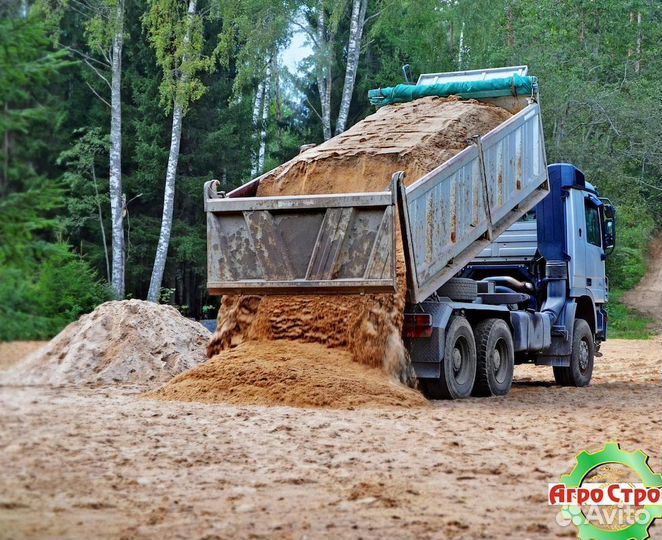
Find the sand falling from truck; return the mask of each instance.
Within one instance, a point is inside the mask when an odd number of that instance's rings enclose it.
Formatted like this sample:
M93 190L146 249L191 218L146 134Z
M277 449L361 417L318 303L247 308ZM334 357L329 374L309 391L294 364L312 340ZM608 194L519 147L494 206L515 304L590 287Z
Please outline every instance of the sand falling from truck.
M399 237L396 248L397 290L391 294L266 296L236 295L223 297L216 331L208 347L209 363L177 377L157 393L159 398L243 403L255 403L255 384L244 384L259 377L260 371L275 388L292 376L292 365L300 365L303 356L315 378L304 383L300 377L294 377L299 385L314 384L321 388L335 386L330 379L338 375L337 370L317 368L344 363L347 358L369 367L380 368L384 377L391 378L393 386L412 385L415 381L409 359L401 338L406 293L404 255ZM485 134L512 116L502 108L471 100L429 97L411 102L384 107L340 135L303 153L272 171L260 183L256 196L277 196L385 191L395 171L405 171L408 186L465 148L472 136ZM268 403L310 405L308 401L271 393L266 399ZM303 350L291 342L315 344ZM278 358L274 365L263 364L264 358ZM288 340L290 353L282 346L281 340ZM324 401L324 406L333 406L333 397ZM228 379L236 381L232 388L225 383ZM338 397L335 404L348 405Z

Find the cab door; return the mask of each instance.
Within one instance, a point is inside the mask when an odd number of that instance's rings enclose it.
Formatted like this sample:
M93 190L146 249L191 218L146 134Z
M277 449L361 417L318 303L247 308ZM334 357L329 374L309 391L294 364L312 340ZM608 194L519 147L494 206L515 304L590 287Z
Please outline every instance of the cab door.
M600 210L602 203L598 198L589 193L584 193L584 200L585 234L583 235L585 247L585 262L586 288L590 290L596 304L606 303L607 297L607 283L605 269L605 253L603 245L603 241L601 217L602 213Z

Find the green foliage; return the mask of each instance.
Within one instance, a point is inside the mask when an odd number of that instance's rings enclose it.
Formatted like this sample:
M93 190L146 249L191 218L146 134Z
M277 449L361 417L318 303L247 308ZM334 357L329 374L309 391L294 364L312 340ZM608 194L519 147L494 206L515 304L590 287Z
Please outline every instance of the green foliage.
M621 302L624 291L618 289L610 291L610 299L608 307L609 319L609 338L614 339L649 339L653 334L651 330L654 321L629 308Z
M109 297L108 290L99 282L95 272L85 260L60 240L68 222L57 217L64 207L77 201L76 196L68 197L67 182L50 179L54 160L52 154L58 150L52 133L61 127L62 117L49 90L56 84L63 70L72 66L64 53L51 51L50 27L34 14L27 19L0 19L0 136L4 141L0 191L0 339L44 339L52 336L64 326Z
M46 246L42 255L29 273L18 266L10 265L0 265L0 340L28 340L47 339L58 333L64 326L76 320L83 314L93 310L97 305L111 298L110 288L98 281L95 273L81 257L71 252L66 244L51 244Z
M201 311L202 313L202 317L206 319L210 319L215 318L217 313L218 313L219 307L218 305L214 304L207 304L203 306L202 307Z
M92 13L84 25L88 45L92 51L99 54L103 54L111 48L113 41L119 33L123 31L123 22L124 0L91 0L88 4L88 11Z
M442 5L437 0L407 0L401 1L383 0L377 8L382 10L379 17L369 29L369 37L371 41L369 53L374 64L364 78L362 89L365 93L370 87L389 86L402 81L401 67L405 64L410 64L415 74L429 72L452 71L455 67L453 60L455 55L452 50L453 42L460 35L457 26L450 18L450 11L446 14Z
M32 264L32 260L42 254L46 243L39 234L52 232L58 228L58 221L52 217L48 217L49 213L61 207L63 203L63 191L57 187L46 183L41 189L30 189L24 192L12 193L0 199L0 265L14 265L25 270Z
M160 88L161 102L168 113L176 100L186 111L190 103L199 99L205 92L205 86L198 76L201 71L212 71L215 63L215 55L206 56L203 51L204 45L204 18L199 12L189 13L187 6L192 3L179 0L149 0L149 9L142 19L151 45L155 49L157 64L162 68L163 76Z
M649 254L650 245L654 228L654 222L651 216L634 207L622 205L618 207L617 220L617 245L615 250L607 259L607 270L612 286L619 289L627 290L636 286L646 273Z
M216 15L223 21L222 28L217 39L216 54L225 67L236 66L236 74L232 88L237 96L252 90L255 81L263 78L266 66L271 54L282 47L287 42L290 23L299 7L299 3L286 0L267 2L263 0L219 0L215 3Z
M34 129L48 130L48 123L57 124L59 118L49 106L49 96L44 94L43 89L65 68L72 65L66 58L66 53L50 51L49 26L35 17L24 19L0 19L0 138L3 142L3 150L0 154L0 196L10 191L36 188L36 175L33 154L43 144L42 140L34 141L32 135Z
M53 284L59 279L43 269L53 257L66 272L60 280L86 283L99 302L105 297L84 274L90 265L100 277L106 275L102 227L109 228L107 129L109 124L109 108L90 91L90 84L102 96L108 96L104 81L84 62L89 61L107 78L107 54L119 24L118 7L123 9L124 48L122 58L122 182L126 197L127 295L145 298L159 231L171 125L164 113L180 97L188 110L181 141L172 241L162 287L173 290L171 303L188 307L192 316L214 312L217 302L206 295L206 244L202 189L204 181L217 177L226 192L248 179L254 135L251 115L255 89L274 50L282 50L300 23L315 35L318 0L199 0L195 17L187 17L187 0L37 0L26 20L18 8L1 11L0 26L0 144L8 143L8 152L0 151L0 296L3 306L2 328L12 328L19 337L24 320L32 335L49 336L64 323L40 299L46 278ZM662 226L660 123L660 4L652 2L541 0L534 6L523 0L454 0L370 0L356 85L350 112L350 125L374 111L366 99L367 89L402 82L401 65L411 63L414 74L526 63L539 79L549 162L574 162L618 209L618 245L607 261L612 289L633 287L644 273L650 236ZM315 65L319 58L313 56L292 75L280 67L274 76L267 139L267 170L297 155L300 144L322 142L321 124L312 107L319 109ZM335 38L327 51L333 64L332 103L337 107L342 89L351 2L324 0L329 29ZM626 311L614 293L611 309L612 336L640 320ZM73 291L59 307L71 315L94 307L91 300L74 307L71 298L85 291ZM76 51L77 63L53 48L53 35ZM57 286L43 297L57 304Z
M173 301L175 293L175 288L161 288L159 298L159 303L165 304L169 304Z

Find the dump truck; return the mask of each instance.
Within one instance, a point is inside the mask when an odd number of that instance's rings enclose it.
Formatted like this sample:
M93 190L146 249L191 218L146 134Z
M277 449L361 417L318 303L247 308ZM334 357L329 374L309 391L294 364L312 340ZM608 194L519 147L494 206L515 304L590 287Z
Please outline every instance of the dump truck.
M476 396L504 395L510 391L515 364L526 363L552 367L557 384L582 387L591 381L594 359L607 335L608 282L605 273L605 258L615 246L615 209L572 164L547 165L536 77L529 77L526 65L504 68L420 75L417 83L370 91L370 101L390 103L430 95L454 95L492 103L515 113L486 135L475 137L466 148L407 187L402 172L394 171L388 190L382 192L262 197L256 196L258 185L268 173L228 193L218 192L218 182L208 182L204 189L208 245L208 289L211 294L365 294L395 291L398 285L396 271L396 241L401 241L406 269L407 303L404 316L403 339L422 390L431 398L455 399Z

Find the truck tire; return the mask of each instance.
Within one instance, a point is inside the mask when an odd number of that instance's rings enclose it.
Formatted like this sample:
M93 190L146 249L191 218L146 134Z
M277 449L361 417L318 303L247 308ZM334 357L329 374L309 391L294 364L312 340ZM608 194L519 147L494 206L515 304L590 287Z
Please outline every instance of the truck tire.
M514 345L511 330L504 320L496 318L491 318L483 321L478 324L474 332L477 350L477 369L475 385L472 393L476 396L498 396L505 395L511 390L514 370Z
M593 335L589 325L584 319L576 319L574 323L573 332L572 350L569 367L565 367L553 366L555 380L559 385L566 386L582 387L588 386L591 380L594 363L595 349L595 345Z
M439 379L421 379L421 385L425 394L432 399L457 399L469 397L473 388L476 374L476 348L474 336L471 326L465 317L454 315L451 319L446 331L444 351L444 357L441 363L441 373Z
M477 296L477 285L474 280L466 278L452 278L437 290L437 294L443 297L447 297L454 301L467 302L473 302Z

